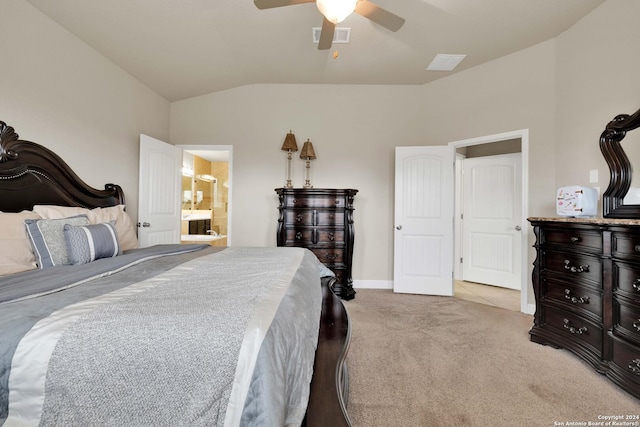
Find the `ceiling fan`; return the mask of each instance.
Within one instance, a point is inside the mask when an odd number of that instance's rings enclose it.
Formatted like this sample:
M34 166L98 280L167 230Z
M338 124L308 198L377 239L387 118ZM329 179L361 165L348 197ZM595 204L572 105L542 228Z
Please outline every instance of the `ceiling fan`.
M267 9L314 2L324 17L318 45L318 50L326 50L331 47L333 39L336 24L340 22L354 12L369 19L393 32L398 31L406 20L382 8L367 0L254 0L255 5L260 9Z

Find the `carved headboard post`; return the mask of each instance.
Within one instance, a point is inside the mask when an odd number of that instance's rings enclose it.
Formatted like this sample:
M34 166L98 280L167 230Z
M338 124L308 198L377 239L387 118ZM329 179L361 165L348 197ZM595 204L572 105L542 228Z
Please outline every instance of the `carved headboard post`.
M125 203L124 194L120 186L113 184L106 184L104 190L95 189L84 182L73 171L59 156L50 150L38 144L20 139L14 128L0 121L0 211L9 212L17 212L31 209L36 204L50 204L91 208L112 206Z
M632 115L620 114L608 123L600 138L600 149L609 167L610 173L610 180L609 185L603 195L603 216L611 218L640 218L640 205L624 205L623 200L629 189L632 181L632 166L620 142L625 138L627 132L640 127L640 109Z

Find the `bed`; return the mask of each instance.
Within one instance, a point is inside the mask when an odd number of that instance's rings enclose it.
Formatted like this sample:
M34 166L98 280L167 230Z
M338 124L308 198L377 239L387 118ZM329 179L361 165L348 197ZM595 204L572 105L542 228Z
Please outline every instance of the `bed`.
M330 290L333 276L307 249L291 248L214 247L207 245L161 245L138 249L134 225L126 213L124 193L118 185L106 184L103 190L93 188L80 179L60 157L42 145L20 139L12 127L0 121L0 426L29 425L189 425L350 426L345 404L349 386L345 360L350 337L349 319L342 303Z

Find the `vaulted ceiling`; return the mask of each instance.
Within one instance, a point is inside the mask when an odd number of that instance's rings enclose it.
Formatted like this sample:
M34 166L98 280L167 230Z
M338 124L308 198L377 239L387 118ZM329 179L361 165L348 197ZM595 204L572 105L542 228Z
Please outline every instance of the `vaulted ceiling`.
M322 16L313 3L295 5L259 11L251 0L25 0L171 102L244 85L264 83L311 84L357 84L420 85L453 73L425 70L436 54L463 54L467 56L453 72L458 72L556 37L606 0L373 0L376 4L406 19L404 26L398 32L391 32L355 13L337 26L351 28L349 44L334 44L330 50L318 50L312 39L312 28L322 26Z

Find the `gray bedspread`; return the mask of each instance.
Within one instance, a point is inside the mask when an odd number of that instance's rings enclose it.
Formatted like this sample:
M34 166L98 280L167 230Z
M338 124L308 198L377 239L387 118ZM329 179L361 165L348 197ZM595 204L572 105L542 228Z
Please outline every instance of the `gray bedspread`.
M6 427L17 425L155 425L211 426L216 425L300 425L306 411L321 308L320 264L310 251L294 248L227 248L223 250L191 248L191 252L174 255L163 254L147 255L136 252L130 266L119 266L101 273L87 273L91 279L75 277L76 286L45 283L46 292L29 291L42 296L32 298L17 297L15 286L4 286L0 280L0 301L12 301L0 303L0 421Z

